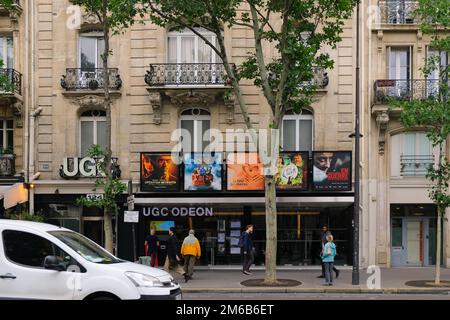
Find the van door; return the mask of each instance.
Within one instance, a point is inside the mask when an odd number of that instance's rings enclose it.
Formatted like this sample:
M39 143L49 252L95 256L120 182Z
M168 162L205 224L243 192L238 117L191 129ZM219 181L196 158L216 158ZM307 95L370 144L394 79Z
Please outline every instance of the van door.
M52 242L46 237L31 232L8 228L4 228L1 232L0 265L0 298L25 299L40 299L63 300L73 299L74 292L79 269L73 267L76 263L76 261ZM48 270L44 268L44 263L45 257L50 255L56 256L62 265L72 270L76 272Z

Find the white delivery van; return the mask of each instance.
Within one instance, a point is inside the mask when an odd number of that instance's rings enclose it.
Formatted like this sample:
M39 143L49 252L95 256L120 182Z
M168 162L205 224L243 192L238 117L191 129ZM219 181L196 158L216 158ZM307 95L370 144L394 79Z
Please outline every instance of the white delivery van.
M154 268L118 259L92 241L81 235L70 230L47 224L23 221L5 220L0 220L0 299L40 299L63 300L109 300L120 299L125 300L174 299L178 300L182 297L180 287L167 272Z

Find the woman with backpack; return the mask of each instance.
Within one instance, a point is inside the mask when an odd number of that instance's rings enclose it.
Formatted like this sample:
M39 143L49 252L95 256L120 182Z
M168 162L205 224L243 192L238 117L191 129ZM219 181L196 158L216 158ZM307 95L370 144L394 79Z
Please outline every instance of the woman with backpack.
M325 268L325 281L324 285L327 286L332 286L333 284L333 279L332 274L334 263L334 259L336 255L336 246L333 242L333 237L330 233L326 236L327 242L324 247L322 254L322 260Z

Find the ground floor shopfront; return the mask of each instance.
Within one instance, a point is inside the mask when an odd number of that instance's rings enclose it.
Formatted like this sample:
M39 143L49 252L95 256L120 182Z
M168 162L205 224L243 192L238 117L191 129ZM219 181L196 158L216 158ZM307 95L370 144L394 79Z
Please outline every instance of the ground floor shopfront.
M161 249L159 253L159 262L165 258L165 243L168 237L168 229L174 226L180 244L190 229L194 229L201 245L202 256L198 264L210 266L237 265L241 263L241 251L238 244L240 234L249 223L254 225L254 241L256 252L255 265L263 265L265 260L265 250L266 228L263 198L253 198L163 198L137 198L135 208L139 213L139 222L135 227L135 236L137 247L137 257L145 254L144 243L145 237L149 235L150 228L155 228L161 243ZM353 197L336 197L280 198L278 204L278 241L277 264L281 266L301 266L320 265L319 254L321 250L321 230L323 225L328 225L335 238L338 249L337 265L350 265L352 260L352 227ZM132 229L132 225L123 223L123 219L119 219L119 256L129 260L133 258Z

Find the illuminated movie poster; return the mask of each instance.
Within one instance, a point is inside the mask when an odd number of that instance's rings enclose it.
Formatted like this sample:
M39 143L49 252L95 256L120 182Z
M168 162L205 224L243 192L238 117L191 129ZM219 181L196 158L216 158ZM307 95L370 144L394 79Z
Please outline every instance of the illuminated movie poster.
M308 172L308 153L296 152L294 153L281 153L278 162L278 171L276 177L276 185L278 190L308 190L307 170Z
M313 152L313 184L315 190L324 191L347 191L352 189L351 173L352 167L352 156L351 152L343 151L337 152Z
M218 153L210 154L194 153L184 154L184 191L222 191L222 154Z
M179 187L179 171L178 167L174 162L171 154L163 154L141 153L141 191L178 191Z
M259 159L258 153L229 153L227 160L227 189L230 191L264 191L264 185L263 166Z

